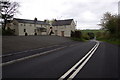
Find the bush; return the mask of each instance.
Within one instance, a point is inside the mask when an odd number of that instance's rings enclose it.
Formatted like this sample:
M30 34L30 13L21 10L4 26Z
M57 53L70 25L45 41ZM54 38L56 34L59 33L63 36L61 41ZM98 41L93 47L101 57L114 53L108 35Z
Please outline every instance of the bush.
M84 38L82 39L88 40L91 38L86 34L85 33L82 37Z
M7 30L3 30L2 28L2 35L8 35L6 36L14 35L14 31L12 29L8 28Z
M95 36L94 33L90 32L88 32L88 35L90 39L94 39Z
M73 31L75 32L71 31L71 37L78 38L82 38L82 34L81 31Z

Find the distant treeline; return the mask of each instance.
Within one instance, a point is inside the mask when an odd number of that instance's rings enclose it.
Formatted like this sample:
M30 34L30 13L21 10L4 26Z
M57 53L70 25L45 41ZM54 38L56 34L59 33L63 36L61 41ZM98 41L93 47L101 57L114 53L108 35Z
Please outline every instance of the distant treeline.
M95 34L92 32L85 32L87 31L83 32L82 30L74 30L76 31L71 31L71 35L72 39L79 41L83 41L93 39L95 38Z
M103 27L99 30L78 30L77 33L75 31L74 34L71 36L74 37L79 38L87 40L95 38L95 39L108 42L115 44L119 44L120 46L120 17L117 15L112 15L112 14L108 12L104 14L102 19L101 20L100 24L99 25ZM72 36L78 34L78 31L80 35L78 36Z

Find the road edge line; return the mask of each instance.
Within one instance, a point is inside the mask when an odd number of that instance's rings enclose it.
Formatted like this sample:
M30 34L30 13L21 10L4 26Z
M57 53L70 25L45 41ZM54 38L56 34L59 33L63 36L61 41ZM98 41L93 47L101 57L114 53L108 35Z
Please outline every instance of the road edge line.
M43 55L48 53L62 49L66 47L65 45L64 47L62 47L51 50L40 53L33 55L21 58L14 60L3 63L0 64L0 66L4 66L10 64L20 61L21 61L35 57Z

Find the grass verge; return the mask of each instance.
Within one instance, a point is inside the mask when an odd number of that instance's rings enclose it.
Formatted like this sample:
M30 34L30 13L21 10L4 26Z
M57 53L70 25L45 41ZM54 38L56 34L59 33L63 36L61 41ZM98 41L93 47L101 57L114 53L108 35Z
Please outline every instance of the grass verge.
M100 41L106 42L117 45L120 45L120 40L118 39L110 40L112 39L96 39Z

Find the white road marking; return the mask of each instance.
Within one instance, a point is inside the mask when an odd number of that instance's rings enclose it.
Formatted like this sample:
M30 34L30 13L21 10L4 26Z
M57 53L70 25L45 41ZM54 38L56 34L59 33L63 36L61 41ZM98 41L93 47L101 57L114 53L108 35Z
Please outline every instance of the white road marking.
M88 57L88 54L89 56L94 53L98 46L100 46L98 45L99 44L99 42L97 42L96 40L97 44L81 59L71 68L62 76L58 80L62 80L67 77L72 71L75 70L76 67L84 60L86 61L85 58ZM74 77L76 74L77 72L72 75L72 76L71 75L69 79L71 79L71 77ZM86 64L84 63L83 67ZM87 61L88 61L88 58L87 58ZM78 71L79 72L78 69L76 71ZM90 54L90 55L89 55ZM73 76L74 75L74 76Z
M0 57L4 57L13 55L22 53L30 51L28 52L33 51L35 51L36 50L48 48L56 46L61 46L59 45L54 45L52 46L44 47L35 49L27 50L14 53L4 55L0 55ZM79 43L70 45L70 47L77 45Z
M22 53L30 51L33 51L41 49L48 48L56 46L60 46L58 45L53 45L55 46L51 46L40 48L29 50L18 52L9 54L3 55L0 56L0 57L4 57L13 55Z
M63 46L65 47L62 47L51 50L40 53L33 55L21 58L7 62L3 63L0 64L0 66L4 66L10 64L20 61L24 60L35 57L43 55L51 52L65 48L67 46Z
M61 46L59 45L55 45L51 46L45 47L35 49L23 51L14 53L3 55L0 56L0 57L4 57L13 55L22 53L26 52L30 52L31 50L31 52L36 50L48 48L56 46ZM70 47L77 45L79 43L70 45Z
M88 61L92 56L98 47L99 46L99 42L97 45L97 46L87 58L79 67L69 78L70 79L72 79L76 76L79 71L80 73L80 71Z

